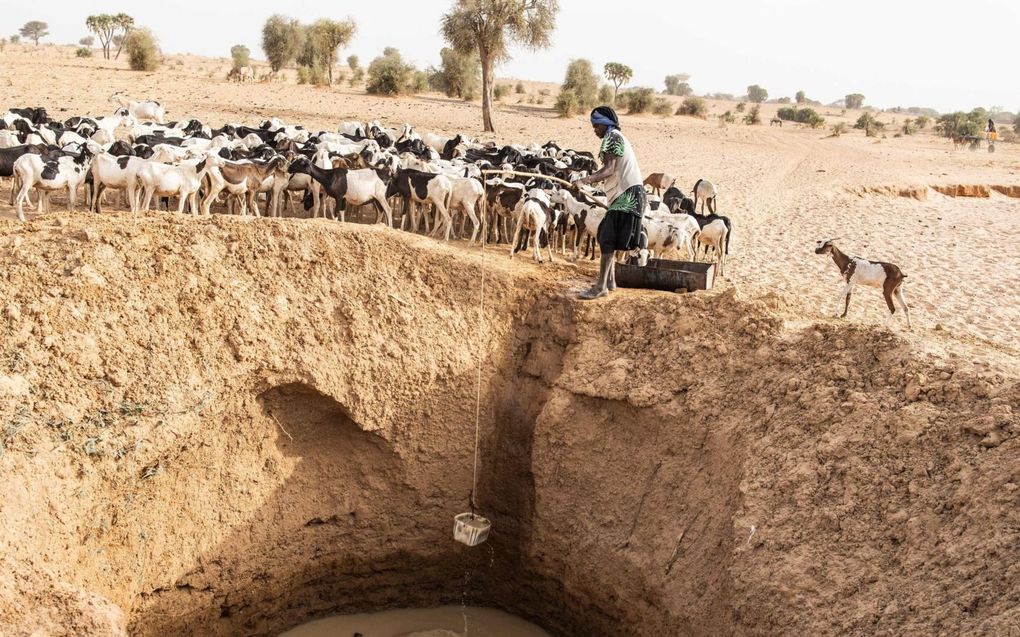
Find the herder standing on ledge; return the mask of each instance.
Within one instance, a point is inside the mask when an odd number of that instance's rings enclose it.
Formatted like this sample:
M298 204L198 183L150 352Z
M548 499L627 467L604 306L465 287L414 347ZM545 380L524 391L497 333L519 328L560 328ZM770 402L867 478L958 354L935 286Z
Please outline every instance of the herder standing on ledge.
M616 251L629 251L639 247L639 238L642 231L642 220L647 198L638 164L632 146L620 131L619 118L611 106L599 106L591 112L591 122L596 136L602 139L599 157L603 164L603 168L588 177L575 180L575 185L603 183L610 204L607 213L597 230L597 240L601 254L599 275L593 286L580 294L580 299L593 299L603 297L616 288L615 277Z

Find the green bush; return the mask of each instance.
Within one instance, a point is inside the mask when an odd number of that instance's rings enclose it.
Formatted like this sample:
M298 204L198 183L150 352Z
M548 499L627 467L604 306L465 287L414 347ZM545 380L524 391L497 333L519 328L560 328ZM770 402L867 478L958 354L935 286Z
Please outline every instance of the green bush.
M539 95L544 96L551 96L551 92L549 88L544 88L539 91Z
M595 107L598 101L598 84L599 80L593 69L591 62L585 59L576 59L571 61L567 68L561 90L571 90L575 94L578 104L578 109L589 109Z
M746 106L746 102L741 101L737 104L736 108L736 112L741 113L745 111Z
M1014 119L1013 124L1013 129L1016 134L1020 135L1020 115L1019 115Z
M75 53L76 57L81 58L91 58L93 55L93 51L91 48L83 46L78 48Z
M914 119L916 125L919 130L923 130L927 128L931 121L931 118L925 115L920 115Z
M415 69L411 65L404 62L399 52L395 49L387 48L382 56L375 58L369 66L367 92L372 94L391 95L407 94L413 91Z
M652 110L655 115L668 116L673 114L673 109L672 104L667 98L656 98Z
M511 91L510 85L502 85L496 84L493 89L493 93L496 100L501 100L508 95Z
M952 138L978 135L983 131L989 114L981 107L968 113L958 112L943 115L936 120L935 128L936 132L943 136Z
M238 44L231 47L230 51L233 63L233 68L237 69L248 66L250 61L250 50L245 46L241 44Z
M913 119L907 117L904 121L901 131L903 135L913 135L917 132L917 128Z
M870 113L863 113L858 119L854 125L854 129L864 129L867 137L876 137L878 133L885 129L885 123L882 122L873 117Z
M626 91L628 112L632 114L638 114L647 112L653 107L654 91L650 88L636 88Z
M9 42L12 44L16 45L20 43L20 35L18 34L14 34L9 37Z
M825 121L814 109L808 108L784 107L777 110L777 117L785 121L792 121L809 125L812 128L818 128L824 125Z
M847 125L842 122L834 124L831 128L831 132L833 137L840 137L843 133L847 132Z
M613 97L614 92L612 87L608 85L602 85L599 90L598 97L598 101L600 105L613 105L614 102Z
M790 104L792 100L788 97L782 97L777 100L777 103L782 104Z
M680 115L696 117L704 119L708 116L708 108L704 99L694 96L688 96L683 102L677 110L675 114ZM732 116L730 111L726 111Z
M429 82L433 89L443 93L448 97L458 97L467 99L467 95L475 96L480 88L480 63L477 53L464 54L451 48L445 47L440 51L441 61L439 69L431 69Z
M123 47L128 57L129 68L136 71L154 71L159 65L159 51L156 38L148 28L138 28L131 31L125 38L123 42Z
M736 116L730 111L728 110L718 116L721 123L727 124L731 124L736 122Z
M580 112L582 108L578 97L575 91L569 87L560 91L555 104L555 110L563 117L570 117Z
M760 112L760 106L756 104L751 110L744 118L744 123L748 125L757 125L761 123Z
M526 93L526 89L523 83L519 81L516 85L515 88L515 93L518 94L524 94Z
M297 70L297 84L306 84L319 86L328 84L328 79L324 69L319 64L308 66L299 66Z
M413 72L412 83L412 89L415 94L419 94L428 92L430 87L429 84L429 78L428 73L422 70L416 70Z
M349 86L353 87L355 84L360 83L364 81L365 75L365 68L359 67L352 71L352 74L349 80Z

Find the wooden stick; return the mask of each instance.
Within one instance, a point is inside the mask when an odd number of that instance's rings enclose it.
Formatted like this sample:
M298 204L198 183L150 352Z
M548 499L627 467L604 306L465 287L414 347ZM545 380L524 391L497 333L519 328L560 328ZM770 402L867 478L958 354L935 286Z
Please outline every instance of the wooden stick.
M583 195L588 199L590 203L608 211L608 205L601 202L593 198L593 196L582 190L576 185L557 177L536 173L532 173L509 170L494 170L481 170L482 175L495 174L495 175L506 174L527 177L534 177L542 179L546 179L566 185L569 188L576 189L578 193Z

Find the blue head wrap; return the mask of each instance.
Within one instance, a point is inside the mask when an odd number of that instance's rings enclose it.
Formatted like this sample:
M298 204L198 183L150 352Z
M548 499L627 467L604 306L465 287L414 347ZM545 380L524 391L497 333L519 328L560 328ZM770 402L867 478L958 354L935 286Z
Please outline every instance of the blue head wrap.
M590 117L592 125L602 125L608 128L607 133L620 128L618 116L612 108L608 106L600 106L593 110Z

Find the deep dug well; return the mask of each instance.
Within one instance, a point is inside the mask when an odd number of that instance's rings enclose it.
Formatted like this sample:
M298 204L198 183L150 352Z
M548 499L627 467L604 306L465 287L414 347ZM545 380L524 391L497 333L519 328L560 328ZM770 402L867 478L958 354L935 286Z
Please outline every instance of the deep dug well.
M692 295L622 291L609 300L582 305L568 289L580 276L564 266L510 265L503 252L480 254L383 229L331 222L180 218L161 214L133 225L80 215L0 228L0 478L0 635L271 635L321 615L467 602L499 607L540 624L555 635L1008 634L1020 625L1020 390L1016 379L977 373L963 364L930 357L891 332L847 323L789 326L781 319L782 297L746 298L731 285ZM487 543L471 549L451 540L451 516L464 511L471 484L477 361L483 359L479 505L494 527ZM478 276L485 268L488 294L479 316Z

